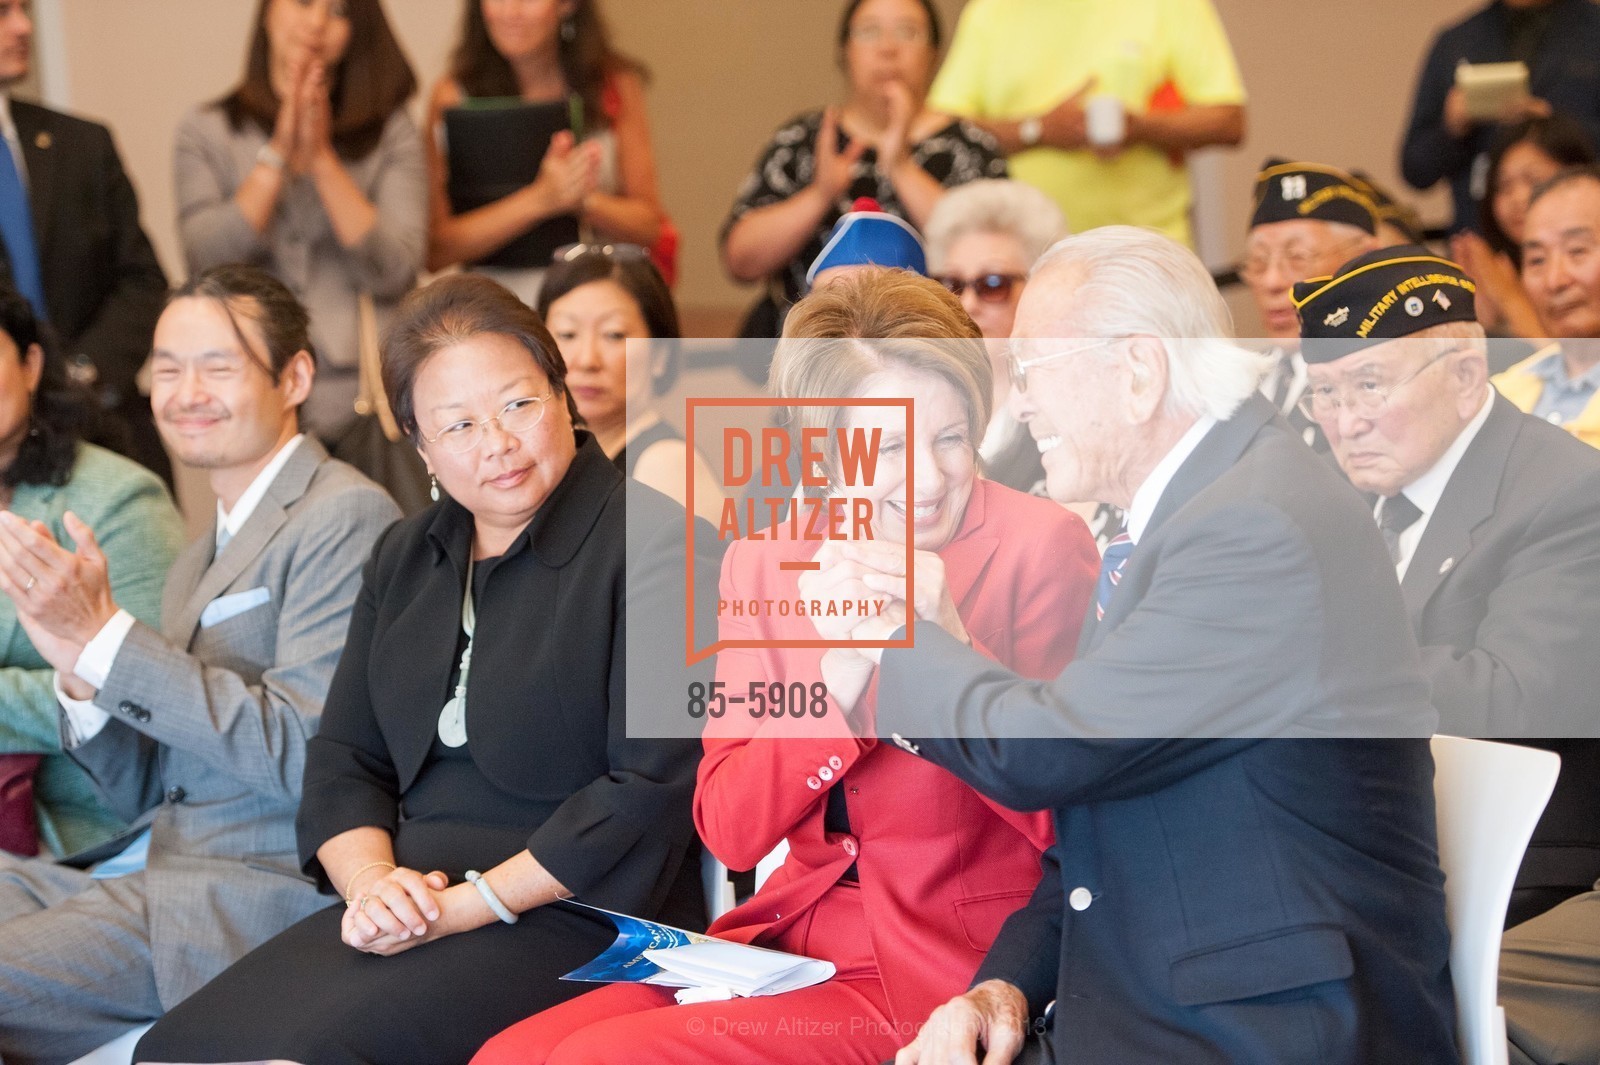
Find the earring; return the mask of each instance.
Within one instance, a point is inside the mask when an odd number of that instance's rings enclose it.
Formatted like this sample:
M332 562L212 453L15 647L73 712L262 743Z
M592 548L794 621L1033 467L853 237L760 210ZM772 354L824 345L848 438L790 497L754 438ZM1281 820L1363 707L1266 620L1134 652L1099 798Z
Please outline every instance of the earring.
M577 33L575 20L570 17L562 21L560 28L560 36L563 42L570 43L575 40Z
M430 474L430 488L429 493L431 498L434 502L438 502L440 498L440 490L436 476Z

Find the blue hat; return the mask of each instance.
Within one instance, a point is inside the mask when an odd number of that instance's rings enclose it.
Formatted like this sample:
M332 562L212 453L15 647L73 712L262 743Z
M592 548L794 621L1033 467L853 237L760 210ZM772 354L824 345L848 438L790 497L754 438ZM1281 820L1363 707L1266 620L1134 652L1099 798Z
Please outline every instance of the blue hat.
M880 211L878 203L868 197L856 200L852 211L840 217L824 247L807 271L806 280L809 287L820 271L836 267L869 265L904 269L921 274L926 274L926 261L922 240L914 228L902 218Z

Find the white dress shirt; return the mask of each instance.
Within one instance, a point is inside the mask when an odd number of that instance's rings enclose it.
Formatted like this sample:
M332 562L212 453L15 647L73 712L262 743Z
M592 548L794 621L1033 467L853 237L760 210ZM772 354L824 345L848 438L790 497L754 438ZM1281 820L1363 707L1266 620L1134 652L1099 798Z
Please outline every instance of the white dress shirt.
M304 438L304 434L297 434L286 443L253 480L231 510L225 510L218 500L215 536L218 553L236 535L256 509L271 484ZM136 619L124 610L120 609L85 646L74 666L73 672L80 679L98 689L104 686L122 646ZM68 747L76 747L94 738L109 720L109 715L90 700L76 700L66 695L58 673L54 679L56 696L66 715L71 735Z
M20 141L20 136L12 116L9 95L0 92L0 133L12 155L16 169L26 189L28 182L28 172Z
M1486 420L1491 409L1495 393L1491 387L1480 409L1438 461L1430 469L1401 491L1421 512L1421 516L1398 536L1399 558L1396 568L1398 578L1403 580L1414 552L1460 460ZM1385 500L1380 498L1374 509L1374 518L1380 517Z
M1217 423L1216 419L1207 416L1199 419L1191 427L1156 465L1137 490L1126 515L1126 528L1132 542L1137 545L1158 504L1175 474L1207 434Z

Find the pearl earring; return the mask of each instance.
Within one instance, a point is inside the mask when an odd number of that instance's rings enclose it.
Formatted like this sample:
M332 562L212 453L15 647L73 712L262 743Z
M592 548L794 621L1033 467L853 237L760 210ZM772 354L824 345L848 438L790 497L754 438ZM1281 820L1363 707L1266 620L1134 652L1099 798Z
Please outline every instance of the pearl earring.
M438 502L440 498L440 490L436 476L430 474L430 488L429 493L431 498L434 502Z

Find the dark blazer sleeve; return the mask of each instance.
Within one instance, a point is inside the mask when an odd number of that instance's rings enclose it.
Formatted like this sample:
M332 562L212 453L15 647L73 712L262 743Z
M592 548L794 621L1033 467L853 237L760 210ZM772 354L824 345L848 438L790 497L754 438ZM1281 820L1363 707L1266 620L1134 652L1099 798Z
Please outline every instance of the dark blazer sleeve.
M333 890L315 854L320 846L341 833L360 827L380 827L393 834L398 826L399 794L397 773L375 717L368 688L368 671L376 612L377 588L385 586L380 571L384 546L393 530L392 526L381 535L364 569L361 587L354 604L344 649L332 679L318 732L307 741L302 797L296 820L299 855L303 870L317 880L321 891Z
M1252 740L1212 740L1203 737L1270 736L1294 726L1314 703L1318 678L1301 676L1284 664L1304 661L1303 647L1322 641L1320 571L1305 536L1283 512L1265 504L1245 503L1216 510L1188 524L1184 536L1169 539L1139 602L1088 654L1071 663L1054 681L1028 681L986 659L933 625L919 629L916 648L885 651L880 674L877 731L917 737L922 754L955 773L985 795L1020 811L1054 808L1091 798L1105 800L1147 794L1234 753ZM1141 736L1191 737L1159 740L1115 739ZM999 737L1044 737L1053 743Z
M1002 980L1019 988L1027 998L1031 1015L1038 1018L1057 993L1061 953L1063 891L1061 887L1059 845L1052 845L1041 857L1042 876L1028 903L1008 917L972 981L970 987L992 979Z
M86 123L88 150L84 165L101 180L100 202L93 209L101 211L108 234L101 261L81 262L75 272L62 263L46 279L46 285L85 286L84 272L99 277L103 296L73 333L64 336L69 352L89 355L99 372L100 387L113 390L123 402L136 394L135 377L145 361L167 289L167 280L140 222L137 197L107 128ZM55 232L60 237L79 221L71 216L59 218ZM63 209L84 210L86 205L62 204Z
M1469 140L1454 138L1444 126L1443 115L1445 98L1454 83L1456 50L1448 31L1435 39L1419 78L1413 101L1413 108L1402 146L1401 170L1405 180L1415 188L1427 189L1439 181L1462 171L1470 164L1472 152Z
M691 680L710 681L711 663L686 667L683 635L686 604L684 517L680 508L630 482L628 523L634 531L651 530L629 544L626 579L615 600L607 730L608 771L571 795L530 837L527 849L549 873L582 901L612 909L647 907L653 887L662 890L694 837L691 800L700 752L698 739L630 736L628 699L646 694L641 679L648 678L650 696L681 704ZM718 557L709 525L696 522L698 618L714 610Z

